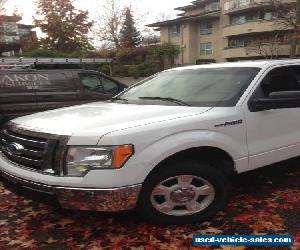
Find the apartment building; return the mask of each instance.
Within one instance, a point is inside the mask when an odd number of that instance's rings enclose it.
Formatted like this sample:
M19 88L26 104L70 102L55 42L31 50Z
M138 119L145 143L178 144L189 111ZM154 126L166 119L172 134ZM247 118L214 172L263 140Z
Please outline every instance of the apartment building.
M22 24L18 23L23 19L20 17L15 15L13 16L0 15L0 54L7 56L18 54L22 54L22 50L28 47L37 40L36 32L32 30L35 26Z
M168 42L180 47L181 52L174 64L181 65L215 62L257 59L263 58L267 56L282 57L286 57L289 55L290 47L288 43L291 29L285 25L279 24L275 13L268 0L196 0L189 5L181 7L175 8L181 12L176 19L150 24L148 26L160 29L161 43ZM294 0L282 0L283 3L288 5L296 1Z

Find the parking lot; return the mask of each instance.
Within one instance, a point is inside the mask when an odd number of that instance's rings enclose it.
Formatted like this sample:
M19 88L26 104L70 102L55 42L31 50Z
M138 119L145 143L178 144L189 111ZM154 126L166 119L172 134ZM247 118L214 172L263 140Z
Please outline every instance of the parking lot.
M192 235L196 233L202 234L292 234L295 238L296 244L292 249L300 249L300 159L294 159L280 164L274 168L267 167L250 173L245 174L234 180L234 189L233 196L225 212L221 212L210 221L191 225L160 227L140 222L134 211L115 214L107 214L101 213L72 211L60 209L53 198L25 192L19 196L0 185L0 249L145 249L190 249ZM253 248L239 247L207 248L203 247L198 249L262 249L259 247ZM268 249L287 249L278 247ZM39 204L36 200L44 202Z

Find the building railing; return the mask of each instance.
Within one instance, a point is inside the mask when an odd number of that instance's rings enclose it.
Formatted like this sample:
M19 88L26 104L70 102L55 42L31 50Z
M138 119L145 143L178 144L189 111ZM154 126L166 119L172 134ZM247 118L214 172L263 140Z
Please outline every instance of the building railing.
M271 23L279 19L277 18L273 18L269 20L270 19L265 19L257 18L259 19L250 20L244 21L246 22L238 23L231 23L223 26L224 28L236 26L248 24L253 23Z
M291 45L287 42L281 42L275 43L271 41L267 41L258 45L255 44L256 41L254 41L252 45L251 43L243 46L242 45L236 46L229 46L222 49L226 50L235 49L239 49L243 48L245 49L254 47L263 46L269 46L271 45L280 47L283 46L287 46Z
M197 12L197 14L202 15L202 14L206 14L217 11L221 11L221 7L219 3L220 2L213 2L209 4L208 4L204 7L202 7L195 5L193 9L189 10L184 13L184 16L188 16L193 14Z
M226 13L233 11L255 7L267 6L271 4L271 0L229 0L225 2L223 8L225 13L228 12ZM282 0L282 3L293 3L297 0Z
M270 0L230 0L224 3L224 11L230 11L235 9L246 8L255 5L267 4L270 3Z

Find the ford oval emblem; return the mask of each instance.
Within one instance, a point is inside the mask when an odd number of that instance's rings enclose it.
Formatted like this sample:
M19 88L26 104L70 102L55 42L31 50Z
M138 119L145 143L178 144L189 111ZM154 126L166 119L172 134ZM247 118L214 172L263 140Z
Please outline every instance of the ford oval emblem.
M22 154L22 153L24 149L25 148L21 145L17 143L11 143L7 145L6 148L9 153L14 155L18 155Z

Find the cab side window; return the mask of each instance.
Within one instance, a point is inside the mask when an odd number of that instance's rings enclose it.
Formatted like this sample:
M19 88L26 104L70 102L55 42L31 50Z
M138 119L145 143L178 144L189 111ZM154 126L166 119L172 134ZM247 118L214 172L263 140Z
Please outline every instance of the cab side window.
M115 82L105 77L102 77L102 82L103 88L105 93L110 94L117 94L119 91L119 85Z
M261 86L262 88L263 93L265 97L268 97L270 93L274 92L285 91L300 91L300 66L287 66L289 67L285 67L277 68L271 71L266 77L263 81Z
M103 93L104 91L104 89L101 80L97 75L85 74L81 74L80 77L80 81L83 87L88 90L91 91L95 92L99 92Z

